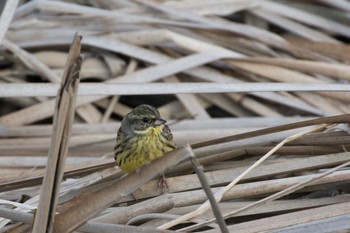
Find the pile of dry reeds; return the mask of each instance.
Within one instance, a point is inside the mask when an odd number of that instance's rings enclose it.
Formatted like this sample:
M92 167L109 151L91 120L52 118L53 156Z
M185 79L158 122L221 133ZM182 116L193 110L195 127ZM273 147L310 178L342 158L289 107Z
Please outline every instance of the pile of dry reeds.
M350 120L350 46L350 3L345 0L294 1L290 0L194 0L169 1L138 0L34 1L4 0L0 24L0 232L172 232L176 230L194 232L344 232L350 228L350 191L348 181L350 177L350 139L348 124ZM114 164L113 149L121 118L136 106L143 103L154 105L168 122L179 148L133 173L126 175ZM164 170L167 176L168 188L165 193L157 187L158 177Z

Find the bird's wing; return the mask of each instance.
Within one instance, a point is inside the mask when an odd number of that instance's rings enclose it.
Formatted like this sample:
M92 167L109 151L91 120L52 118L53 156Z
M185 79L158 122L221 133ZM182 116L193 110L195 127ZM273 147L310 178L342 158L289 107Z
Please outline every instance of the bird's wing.
M116 143L114 147L115 160L117 160L117 157L120 152L121 148L120 149L120 145L122 141L123 135L123 131L121 129L120 127L117 133Z
M173 136L170 129L167 125L164 125L163 131L162 132L162 136L167 139L166 142L167 146L168 146L174 149L176 148L176 145L173 140Z

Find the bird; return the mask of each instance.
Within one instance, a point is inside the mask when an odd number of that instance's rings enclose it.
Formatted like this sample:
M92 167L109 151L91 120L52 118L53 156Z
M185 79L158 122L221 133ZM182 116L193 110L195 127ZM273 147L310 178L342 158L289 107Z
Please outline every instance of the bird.
M134 108L133 110L123 117L120 128L118 129L115 147L114 148L114 158L117 164L122 171L129 173L157 158L161 157L166 153L175 149L176 145L173 140L173 136L170 129L166 123L167 121L161 118L159 111L154 106L143 104ZM162 184L164 189L164 181L167 188L168 187L163 173L162 178L159 183L157 189Z

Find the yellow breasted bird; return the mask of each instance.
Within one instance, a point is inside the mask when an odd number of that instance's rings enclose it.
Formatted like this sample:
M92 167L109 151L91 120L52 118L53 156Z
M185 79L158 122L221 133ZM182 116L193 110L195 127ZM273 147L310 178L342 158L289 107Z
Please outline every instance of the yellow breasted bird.
M162 156L166 153L176 148L171 131L167 125L165 120L161 118L158 110L152 106L143 104L138 106L135 108L123 118L122 122L117 134L116 144L114 148L115 160L123 172L131 172L144 164Z

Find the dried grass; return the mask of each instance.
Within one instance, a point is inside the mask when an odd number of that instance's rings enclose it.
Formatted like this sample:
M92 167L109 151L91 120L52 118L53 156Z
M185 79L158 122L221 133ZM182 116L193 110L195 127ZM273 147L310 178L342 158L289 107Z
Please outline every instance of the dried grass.
M194 231L196 227L203 232L259 232L263 231L318 232L344 231L349 229L349 156L350 142L349 130L350 50L349 46L350 28L348 24L350 5L347 1L204 0L199 3L193 0L171 1L93 1L6 1L0 20L0 213L0 231L15 232L32 232L35 211L34 231L73 232L148 232ZM114 164L112 151L121 118L140 103L154 104L168 121L180 149L126 176ZM82 36L82 54L84 58L80 72L81 83L77 94L76 113L67 145L68 155L52 178L56 180L55 187L62 186L44 199L39 200L41 190L48 185L48 175L45 171L50 144L57 147L60 143L51 139L54 134L65 127L53 124L58 108L55 104L62 77L67 70L68 49L76 31ZM170 191L164 194L156 189L158 182L154 177L165 170ZM42 206L49 204L54 208L57 196L57 207L46 211ZM54 219L53 224L46 220L50 213ZM219 203L215 204L208 185Z

